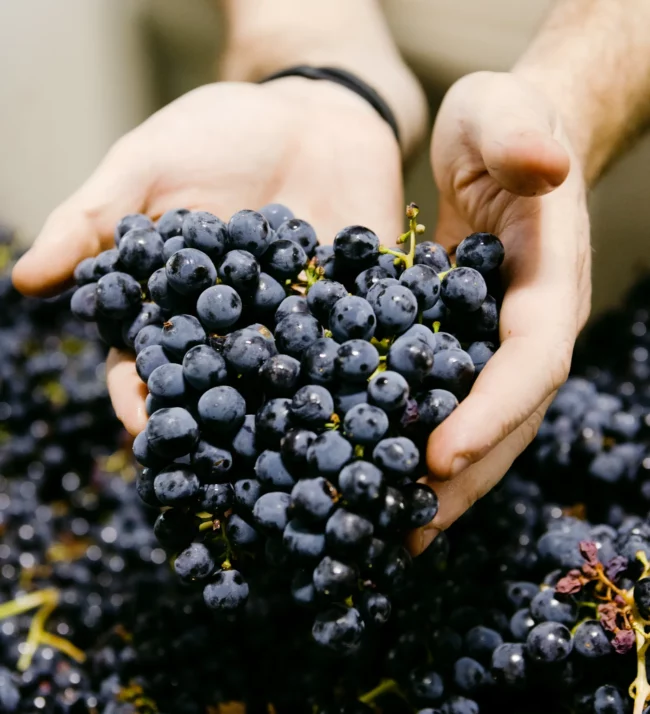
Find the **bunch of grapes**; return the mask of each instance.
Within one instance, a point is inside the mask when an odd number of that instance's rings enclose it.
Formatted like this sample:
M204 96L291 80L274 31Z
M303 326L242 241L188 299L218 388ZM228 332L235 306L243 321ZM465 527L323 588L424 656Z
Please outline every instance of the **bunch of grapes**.
M410 242L408 253L382 247L373 231L357 225L342 229L331 246L319 246L313 227L276 203L257 211L241 210L226 223L210 213L175 210L164 214L155 225L143 214L122 218L115 231L116 247L78 265L72 311L83 320L95 321L108 344L135 351L137 372L147 385L148 425L134 441L134 456L145 467L138 478L138 493L147 504L164 508L154 529L162 545L174 556L174 569L184 582L198 584L209 607L227 611L239 609L250 593L244 572L263 561L292 572L290 590L296 602L317 611L312 633L318 642L340 652L358 648L366 625L377 626L389 620L391 595L402 586L412 559L402 545L406 531L428 524L438 512L435 492L416 480L425 472L422 457L428 434L453 411L496 348L498 324L498 299L488 294L488 284L498 289L498 269L505 255L500 240L491 234L472 234L457 246L455 267L442 247L429 241L416 246L418 208L412 204L406 209L410 227L398 242Z

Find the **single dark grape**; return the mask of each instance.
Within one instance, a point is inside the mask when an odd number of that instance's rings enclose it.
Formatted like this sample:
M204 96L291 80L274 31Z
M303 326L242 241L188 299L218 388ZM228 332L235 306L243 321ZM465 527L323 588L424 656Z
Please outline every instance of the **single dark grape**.
M573 643L571 632L562 624L555 622L543 622L531 630L526 640L526 651L529 658L535 662L552 663L559 662L567 658L572 651Z
M430 386L436 389L443 389L452 393L460 400L468 394L473 383L475 374L473 361L466 351L455 349L448 349L437 353L434 358L434 362L429 377Z
M307 295L307 301L309 308L312 313L324 326L328 326L330 314L334 306L339 300L348 296L348 291L341 283L334 281L325 279L321 279L313 284L309 289Z
M206 211L195 211L185 215L182 224L182 234L187 247L194 248L203 252L213 261L217 261L225 251L227 239L227 225L215 215Z
M387 357L387 365L390 370L399 374L410 384L415 385L419 384L430 374L434 364L434 356L433 349L417 337L409 337L403 336L395 341L389 349Z
M339 653L344 653L356 650L360 645L364 630L364 623L357 609L337 605L324 612L318 614L312 629L312 636L318 644Z
M389 421L387 415L379 408L372 405L364 404L360 404L350 409L345 415L343 422L343 433L352 443L364 446L372 446L378 443L385 435L389 427Z
M237 390L229 386L218 386L210 389L201 396L198 403L198 413L204 427L221 436L235 432L240 428L244 421L246 413L246 402Z
M204 392L213 387L225 384L228 378L225 360L217 351L205 344L200 344L189 349L184 355L182 365L183 375L187 383L200 392Z
M291 504L294 515L305 522L316 523L324 521L328 519L335 507L336 490L324 477L317 477L312 479L301 479L294 486L291 492Z
M271 228L276 231L286 222L294 219L294 215L292 211L284 205L279 203L270 203L261 208L259 212L268 222Z
M334 304L329 317L329 327L335 340L340 343L344 342L350 339L357 339L370 340L374 335L377 324L377 319L371 305L363 298L356 296L344 296Z
M373 464L359 459L344 467L339 474L339 487L341 494L347 503L354 508L363 510L379 502L384 494L385 484L385 479L382 471Z
M437 274L451 269L451 265L448 254L442 245L431 241L420 242L416 247L414 263L416 264L430 266Z
M420 462L420 456L419 451L415 444L411 440L406 437L392 437L381 440L374 448L372 456L375 464L381 468L384 473L396 478L400 478L408 477L414 474L418 467Z
M255 473L258 480L265 489L279 491L290 492L295 484L295 480L284 464L281 457L280 453L276 451L266 450L261 452L255 463Z
M175 253L167 262L165 268L167 281L174 290L183 295L197 295L207 288L215 284L217 276L217 272L214 264L206 254L193 248L186 248Z
M197 303L197 314L204 328L210 331L218 332L236 323L242 313L242 302L240 297L234 289L227 285L215 285L204 290L199 297Z
M140 213L135 213L133 214L129 214L120 219L114 231L115 244L119 248L120 240L125 234L133 229L154 229L154 224L148 216Z
M142 295L139 283L131 276L122 272L111 272L99 278L96 287L96 308L99 313L113 320L119 320L136 314L140 308L142 301Z
M299 359L312 344L322 336L322 329L318 321L312 315L291 314L278 323L275 330L275 336L279 351Z
M197 423L188 411L180 407L172 407L160 409L150 416L146 429L146 434L151 450L159 456L173 459L190 453L199 438L199 431Z
M160 217L156 223L156 229L165 241L174 236L181 235L183 222L185 217L189 212L186 208L182 208L168 210Z
M198 496L200 488L200 484L196 475L193 471L174 464L164 469L157 474L154 480L154 488L155 494L161 504L173 506L183 504L194 499Z
M146 279L157 269L164 265L164 258L163 253L164 245L163 240L159 233L150 228L133 228L121 237L118 250L120 262L126 271L137 279Z
M487 288L483 276L477 271L471 268L458 267L449 271L442 280L441 289L441 299L449 309L463 313L478 310L487 296Z
M298 390L291 401L289 409L293 420L308 427L322 427L331 420L334 412L334 402L332 397L328 390L321 386L317 385L308 385Z
M289 240L299 244L308 257L312 257L318 243L317 235L314 229L308 222L301 219L290 218L277 227L271 224L276 230L276 240Z
M365 227L354 225L343 229L335 236L333 245L336 259L351 267L357 268L369 265L376 260L379 254L379 240L375 233Z
M233 464L233 457L230 451L220 447L216 446L205 440L200 440L192 453L191 460L192 465L197 475L203 483L220 483L229 480L229 473Z
M324 477L328 479L337 479L342 468L354 458L353 445L336 431L327 431L317 437L307 450L307 463L311 472L315 475Z
M382 335L393 336L402 334L413 324L417 316L418 308L417 300L412 291L403 285L387 285L380 282L367 293L367 300L375 314L377 322L377 328Z
M264 493L256 502L253 509L253 517L257 525L268 533L282 533L288 523L290 510L292 499L290 495L281 491Z
M207 606L212 609L224 611L234 611L239 609L244 606L248 598L249 592L249 587L239 572L231 569L232 570L221 570L215 577L214 582L208 583L203 590L203 597Z
M302 314L310 314L310 309L306 298L299 295L289 295L282 300L275 313L275 322L278 323L285 317L293 313Z
M183 582L201 581L209 577L214 572L216 565L207 547L201 543L192 543L175 558L174 565L174 570Z
M399 279L401 284L408 288L416 298L418 306L420 310L426 310L432 307L438 300L441 288L441 283L436 271L431 267L426 265L416 264L402 273Z
M458 246L455 253L456 262L457 266L473 268L484 275L496 269L502 264L505 254L503 245L498 237L489 233L475 233L466 237Z
M264 393L270 397L284 397L293 396L299 383L301 366L300 362L294 358L287 355L279 354L281 355L275 355L266 360L259 369L259 373L262 383Z
M227 226L228 231L227 246L229 250L241 250L246 251L258 258L264 254L275 237L270 225L264 215L255 211L245 209L233 214Z

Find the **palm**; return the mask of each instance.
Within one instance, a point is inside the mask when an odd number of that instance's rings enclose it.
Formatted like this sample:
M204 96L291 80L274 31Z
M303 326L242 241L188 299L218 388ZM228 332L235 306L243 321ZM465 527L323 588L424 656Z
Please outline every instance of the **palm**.
M139 152L146 151L151 160L140 198L143 210L153 216L175 207L210 210L225 218L241 208L256 208L274 200L288 204L296 214L314 223L324 243L332 240L336 230L352 223L365 223L388 238L398 234L402 201L398 148L388 128L357 98L326 84L301 80L300 86L286 82L281 86L222 83L207 86L188 94L156 114L126 139L137 143Z

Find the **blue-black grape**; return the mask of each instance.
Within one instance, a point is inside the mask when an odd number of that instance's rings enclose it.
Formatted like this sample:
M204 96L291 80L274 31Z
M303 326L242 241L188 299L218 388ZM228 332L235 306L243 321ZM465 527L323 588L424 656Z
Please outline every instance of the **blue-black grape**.
M291 401L289 409L294 421L310 427L322 427L331 420L334 412L334 401L329 391L323 387L318 385L306 385L298 390Z
M286 317L276 326L275 335L279 351L296 358L300 359L306 350L318 339L322 336L322 329L316 318L310 315L296 314L291 314Z
M209 483L201 486L200 495L200 505L202 509L215 516L223 516L234 504L234 492L232 483Z
M175 291L183 295L196 295L216 283L217 273L214 264L206 254L193 248L186 248L175 253L167 262L165 267L166 277L169 284Z
M261 271L257 287L253 293L251 300L251 309L265 318L272 316L277 310L287 295L284 286L273 277Z
M342 380L352 382L366 382L371 374L372 375L379 365L379 354L376 348L369 342L362 340L355 339L346 341L338 347L335 362L336 371Z
M265 489L279 491L290 492L295 484L295 480L283 462L279 452L270 450L266 450L261 452L255 464L255 473L258 480Z
M151 273L164 265L164 258L163 254L164 244L160 234L151 228L133 228L121 237L118 250L120 262L126 271L138 279L148 278Z
M182 233L182 227L185 216L190 212L186 209L182 208L168 210L156 221L156 229L165 241Z
M307 453L309 448L317 438L316 433L302 428L292 428L282 438L280 444L280 451L284 462L291 468L296 470L300 469L300 473L302 476L307 465Z
M464 398L469 392L474 380L474 365L471 358L466 351L455 349L447 349L435 354L433 366L429 375L430 386L437 389L443 389L450 392L460 399Z
M294 219L294 213L289 208L282 204L278 203L271 203L262 207L259 211L260 214L265 217L272 229L276 231L287 221Z
M307 380L315 384L322 385L327 385L333 382L336 378L336 363L339 346L333 339L325 337L326 338L319 338L308 347L303 354L301 359L302 373Z
M558 622L541 622L529 632L526 642L526 649L527 655L533 662L548 663L560 662L569 656L573 647L573 641L571 633L568 628Z
M309 479L303 478L296 483L291 492L291 505L295 516L307 522L317 523L326 520L331 514L335 507L336 497L336 490L323 476Z
M418 308L417 300L413 292L403 285L387 285L380 282L367 293L367 300L373 309L377 322L377 327L383 335L392 336L399 335L406 331L414 322L417 316Z
M497 236L489 233L475 233L466 237L458 246L455 253L456 262L457 266L473 268L484 275L496 269L502 264L505 254L503 244Z
M326 541L329 552L336 554L344 558L351 557L362 552L370 543L374 530L372 522L363 516L340 507L328 519L325 527Z
M376 331L377 321L374 311L368 301L358 296L344 296L334 304L329 317L329 326L335 340L340 343L344 342L350 339L359 339L370 340Z
M197 442L199 437L199 430L198 425L190 413L181 407L171 407L157 410L149 419L146 428L146 434L151 450L159 456L173 459L189 453Z
M187 352L192 348L198 345L204 344L206 340L206 334L204 329L198 319L191 315L174 315L167 320L163 325L163 331L161 339L161 344L165 351L180 360L182 360Z
M191 348L185 353L182 363L183 375L188 384L201 393L213 387L225 384L228 377L225 360L218 352L208 345L200 344Z
M285 317L292 313L305 314L310 314L310 310L307 299L305 297L297 295L289 295L282 300L275 313L275 322L278 323Z
M200 480L204 483L217 483L227 481L233 464L233 458L231 452L223 448L216 446L205 440L200 440L191 455L191 463L193 468Z
M326 547L325 535L323 531L318 529L309 527L298 519L292 519L288 523L284 530L283 537L283 543L290 556L297 561L305 564L318 561L324 555Z
M269 400L257 411L255 420L256 428L256 435L258 442L271 448L279 448L282 439L292 424L291 411L291 401L287 398L275 398Z
M276 533L282 533L287 525L289 519L289 515L292 499L290 495L281 491L264 493L256 502L253 509L253 517L257 525L267 532Z
M419 384L430 374L434 364L434 353L432 348L417 337L409 336L404 336L394 341L389 349L387 357L387 365L390 370L399 374L410 384L415 385Z
M354 225L343 229L335 236L333 245L336 258L346 264L356 268L363 267L372 263L379 256L379 240L375 233L367 228L358 225Z
M185 214L182 225L182 233L184 241L187 247L194 248L203 252L213 261L217 261L225 251L228 234L227 225L215 215L206 211L196 211Z
M442 389L432 389L423 394L418 401L418 423L419 423L431 430L440 425L453 411L458 405L458 400L455 395L449 391Z
M386 483L383 472L372 463L360 459L345 466L340 472L338 482L341 494L347 503L357 509L364 509L379 502L383 495Z
M269 357L262 365L259 369L259 373L265 394L269 397L281 397L292 396L295 392L300 380L300 363L296 358L281 354Z
M369 446L377 444L385 435L389 427L389 421L385 412L379 408L372 405L364 404L360 404L350 409L346 414L343 421L343 433L352 443L364 446Z
M313 573L313 583L318 594L324 598L333 601L342 601L352 594L357 586L358 572L356 567L326 555L317 565Z
M413 483L404 487L403 492L406 502L406 516L409 527L414 528L419 528L425 526L433 520L438 511L438 499L436 494L428 485L420 483Z
M213 557L207 547L202 543L192 543L178 555L174 561L174 570L181 580L185 582L199 581L204 580L212 575L216 567Z
M182 366L175 363L167 363L159 366L152 372L147 381L147 389L152 396L160 401L169 405L177 404L182 406L188 399L188 392L186 383L184 379Z
M375 375L368 385L368 396L371 403L387 412L392 412L402 408L405 406L409 397L409 385L405 378L397 372L388 370Z
M274 234L266 218L262 214L252 210L244 209L234 214L228 224L228 235L227 244L229 250L239 250L246 251L256 257L262 256L267 250L274 238Z
M204 290L199 297L196 306L198 316L204 328L208 330L217 332L231 326L236 323L242 313L242 302L238 293L231 287L227 285L215 285Z
M234 611L244 606L249 594L249 587L238 571L230 569L231 570L222 570L217 573L213 582L208 583L203 590L203 597L207 606L212 609L227 611Z
M335 431L327 431L318 436L307 450L307 462L311 472L315 475L319 475L329 479L336 478L343 467L352 460L354 453L350 442Z
M420 455L416 446L411 440L406 437L393 437L386 438L377 443L373 451L373 460L384 472L392 476L401 478L410 476L414 474L418 467L420 462Z
M348 290L340 283L332 280L322 279L313 284L309 289L307 296L307 301L309 308L312 313L323 325L328 326L330 314L333 307L339 300L348 296Z
M308 257L312 257L316 248L318 242L316 233L314 229L306 220L291 218L281 223L278 227L272 225L276 230L276 240L289 240L299 244Z
M432 268L426 265L416 264L402 273L399 279L401 284L408 288L413 294L417 301L420 310L426 310L432 307L438 300L441 288L441 283L436 271Z
M120 219L116 226L114 233L115 243L117 247L119 247L120 241L125 234L133 229L153 229L154 225L149 217L140 213L135 213L133 214L129 214Z
M356 650L360 645L364 629L364 623L357 609L338 605L326 611L318 614L312 629L312 635L315 641L321 645L337 652L348 652Z
M263 262L268 272L277 279L282 281L295 279L307 264L307 255L299 243L286 239L276 239L269 246L264 255Z
M136 370L142 381L146 383L153 372L159 366L170 363L170 359L161 345L151 345L141 350L136 357Z
M198 404L198 413L204 427L220 436L235 432L240 428L244 421L246 413L246 404L244 399L234 387L224 385L211 388L200 397Z
M99 278L96 287L96 305L97 311L106 317L115 320L123 319L137 313L142 303L142 295L139 283L131 276L122 272L111 272Z
M361 297L365 298L370 289L376 285L379 281L393 277L387 270L379 266L374 266L360 272L355 279L355 294Z
M72 296L70 305L72 313L78 318L82 320L92 322L97 320L97 283L93 282L88 282L77 288Z
M200 488L200 484L196 475L193 471L180 465L171 465L159 472L154 479L154 488L155 494L161 504L173 506L185 503L194 499L198 496Z
M221 282L234 288L241 295L252 295L258 288L261 271L260 266L254 255L248 251L242 250L232 250L225 255L218 267L218 275Z
M487 287L483 276L477 271L471 268L458 267L451 270L444 276L441 285L441 298L445 305L452 310L463 312L472 312L479 309L487 295Z
M429 241L419 243L416 247L414 263L431 267L437 273L443 272L449 270L451 266L448 254L442 245Z
M587 620L580 623L573 633L574 650L579 654L587 658L597 658L609 655L612 651L612 647L603 626L596 620Z
M229 334L224 341L222 354L229 368L237 375L251 376L258 373L260 369L268 359L275 355L277 351L274 344L257 331L250 328L246 328Z

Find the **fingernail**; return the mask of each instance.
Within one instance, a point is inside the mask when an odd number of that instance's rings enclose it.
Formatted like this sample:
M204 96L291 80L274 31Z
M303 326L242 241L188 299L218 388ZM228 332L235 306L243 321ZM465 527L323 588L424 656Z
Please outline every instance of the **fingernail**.
M471 465L471 461L465 457L457 457L452 461L451 470L451 475L455 476L457 475L466 469Z
M427 549L440 533L441 532L439 529L432 527L423 529L422 533L421 544L421 552Z

